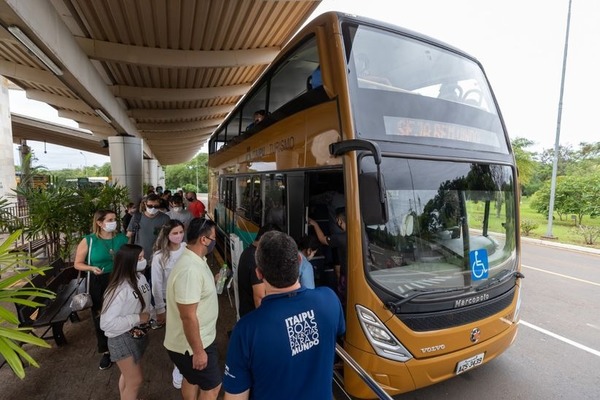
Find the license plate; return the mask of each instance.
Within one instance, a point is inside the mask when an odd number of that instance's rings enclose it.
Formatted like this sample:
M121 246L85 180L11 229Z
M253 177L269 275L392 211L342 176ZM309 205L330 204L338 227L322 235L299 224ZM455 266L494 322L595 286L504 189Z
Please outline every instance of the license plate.
M457 375L467 371L481 364L482 364L484 357L484 353L480 353L470 358L460 361L457 365L456 372Z

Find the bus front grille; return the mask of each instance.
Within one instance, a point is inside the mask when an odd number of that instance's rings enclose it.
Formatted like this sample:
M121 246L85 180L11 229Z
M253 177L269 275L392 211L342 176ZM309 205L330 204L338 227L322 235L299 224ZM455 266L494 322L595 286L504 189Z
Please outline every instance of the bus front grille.
M411 330L419 332L432 331L449 328L462 325L481 320L497 313L509 307L512 302L515 295L514 286L513 289L499 296L485 302L473 305L455 309L436 312L403 314L397 314L401 321L407 325Z

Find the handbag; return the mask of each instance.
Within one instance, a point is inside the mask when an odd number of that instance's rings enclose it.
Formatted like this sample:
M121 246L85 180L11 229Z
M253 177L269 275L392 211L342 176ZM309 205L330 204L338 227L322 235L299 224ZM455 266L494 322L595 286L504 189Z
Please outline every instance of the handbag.
M77 312L92 307L93 302L91 296L89 292L90 278L90 271L87 271L86 284L86 292L76 294L72 299L70 303L70 307L72 311ZM88 254L88 263L90 262L91 258L92 238L90 238L90 242ZM78 275L78 281L81 274L81 270Z

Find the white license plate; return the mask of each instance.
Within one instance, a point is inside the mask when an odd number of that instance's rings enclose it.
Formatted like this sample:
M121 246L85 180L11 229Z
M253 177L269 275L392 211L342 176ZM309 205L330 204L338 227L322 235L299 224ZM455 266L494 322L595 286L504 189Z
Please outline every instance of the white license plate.
M457 375L467 371L481 364L482 364L484 357L484 353L480 353L470 358L460 361L457 365L456 372Z

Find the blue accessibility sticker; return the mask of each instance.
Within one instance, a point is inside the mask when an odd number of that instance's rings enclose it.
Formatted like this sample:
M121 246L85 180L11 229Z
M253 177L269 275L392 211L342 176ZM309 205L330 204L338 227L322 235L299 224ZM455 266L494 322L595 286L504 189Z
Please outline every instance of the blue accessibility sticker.
M488 254L486 249L480 249L471 251L470 250L469 257L471 268L471 277L472 281L476 281L486 279L488 278L489 270L488 258Z

